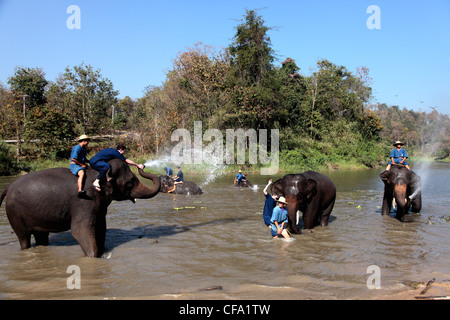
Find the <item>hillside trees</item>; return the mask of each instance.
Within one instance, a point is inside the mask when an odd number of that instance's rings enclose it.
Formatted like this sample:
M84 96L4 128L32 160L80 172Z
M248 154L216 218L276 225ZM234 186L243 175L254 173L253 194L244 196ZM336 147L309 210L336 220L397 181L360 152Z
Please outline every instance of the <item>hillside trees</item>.
M228 129L280 129L280 156L293 165L300 163L311 169L330 162L352 160L368 166L385 162L385 151L394 140L404 140L410 152L430 152L438 155L450 150L449 131L449 117L434 110L430 113L413 111L383 104L371 104L372 93L369 69L363 66L354 71L323 58L319 60L305 73L291 56L278 62L269 34L274 29L267 26L257 10L248 10L236 27L234 36L229 46L219 49L199 43L187 48L176 55L162 85L146 87L142 97L118 99L112 82L101 74L100 70L85 64L67 68L54 82L46 80L44 70L19 67L8 81L9 88L0 84L0 137L39 141L40 145L34 151L35 156L54 157L68 149L72 139L81 134L97 135L110 134L114 129L123 131L133 144L133 148L142 154L155 153L159 155L170 149L172 132L180 127L193 131L194 121L201 121L203 130L214 128L224 131ZM18 156L23 146L17 145ZM26 119L23 111L26 103Z

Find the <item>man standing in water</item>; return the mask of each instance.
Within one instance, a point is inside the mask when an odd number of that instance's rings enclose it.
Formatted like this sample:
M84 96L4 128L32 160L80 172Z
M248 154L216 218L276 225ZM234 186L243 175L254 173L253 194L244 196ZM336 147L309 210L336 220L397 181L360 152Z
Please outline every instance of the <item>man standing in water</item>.
M270 220L272 216L273 210L276 204L277 199L278 201L278 196L276 195L272 195L267 191L269 187L272 183L272 179L270 179L268 183L264 189L263 192L266 198L263 211L263 217L265 225L269 227L271 226L271 222Z

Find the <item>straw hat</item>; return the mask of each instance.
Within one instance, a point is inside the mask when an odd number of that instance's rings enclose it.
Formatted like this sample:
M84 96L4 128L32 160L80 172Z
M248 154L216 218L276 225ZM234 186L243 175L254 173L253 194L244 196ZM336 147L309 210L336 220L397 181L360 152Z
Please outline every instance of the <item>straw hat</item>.
M287 204L286 201L285 197L281 197L276 201L279 202L280 202L284 204Z
M403 145L405 144L403 143L399 140L397 140L393 145L393 146L397 146L398 144Z
M89 141L90 139L87 135L83 134L85 135L81 135L78 139L78 141L86 140Z

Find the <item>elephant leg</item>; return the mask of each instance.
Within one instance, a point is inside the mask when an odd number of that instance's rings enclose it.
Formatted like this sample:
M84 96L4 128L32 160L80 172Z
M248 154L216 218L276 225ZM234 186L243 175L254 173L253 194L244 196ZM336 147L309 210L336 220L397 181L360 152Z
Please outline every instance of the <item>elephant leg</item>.
M315 198L311 200L309 204L307 206L303 215L304 224L303 227L305 229L309 232L319 223L318 216L319 205L319 201L318 197L315 197Z
M103 252L105 248L106 228L106 217L102 215L103 216L97 217L95 229L95 236L98 249L98 253L100 256Z
M322 213L320 219L320 225L323 226L327 226L328 224L329 218L330 216L335 203L335 200L333 200L329 205Z
M48 246L49 242L49 232L33 232L34 237L36 242L36 245Z
M411 200L411 206L412 204L411 210L416 213L420 212L422 205L421 200L421 196L419 193L415 198Z
M391 193L385 192L384 195L382 205L382 215L389 215L389 214L391 210L392 203L393 197Z
M296 222L297 220L297 212L299 208L299 206L295 198L296 197L286 197L288 214L288 222L290 231L295 234L299 234L301 233Z
M95 225L91 221L93 219L86 219L90 221L78 219L73 219L71 224L71 228L72 234L79 244L84 253L86 257L99 257L99 252L98 247L96 241L95 229Z
M28 230L26 225L19 219L14 219L9 216L8 214L8 218L13 229L18 239L22 250L27 249L31 247L31 232Z
M29 232L17 232L15 229L15 232L19 240L20 245L22 250L27 249L31 247L31 233Z

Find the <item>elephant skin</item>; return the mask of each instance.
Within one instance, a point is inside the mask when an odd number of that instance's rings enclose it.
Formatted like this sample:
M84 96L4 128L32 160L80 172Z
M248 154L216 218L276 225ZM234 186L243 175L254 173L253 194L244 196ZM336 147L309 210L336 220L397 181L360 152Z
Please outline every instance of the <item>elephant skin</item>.
M87 167L85 185L86 196L82 198L77 197L77 177L67 168L54 168L30 173L18 179L6 188L0 197L0 205L6 195L6 210L9 221L19 240L21 249L28 249L31 245L31 234L35 237L36 245L48 245L48 237L50 232L62 232L70 229L74 237L87 257L99 257L103 253L106 233L106 219L107 209L113 200L119 201L130 200L134 202L136 198L145 199L151 198L158 194L160 187L158 176L139 170L139 175L152 180L153 184L151 188L144 186L124 161L117 159L109 161L111 168L108 174L108 181L101 181L101 191L96 191L92 185L99 172Z
M380 174L380 177L385 184L382 206L382 215L389 215L392 205L393 198L396 202L396 218L401 221L404 221L404 215L408 213L411 208L411 212L420 212L422 206L421 199L421 178L413 172L402 165L392 165L389 171L385 171Z
M244 180L240 183L242 184L237 184L236 182L235 186L237 187L246 188L251 188L253 187L252 183L248 180Z
M301 233L296 223L296 214L299 209L303 214L303 228L311 232L311 229L318 225L327 226L329 218L335 203L336 195L336 188L333 182L326 176L313 171L307 171L300 174L289 174L273 183L272 188L272 194L286 197L289 227L291 232L297 234Z
M172 193L176 194L191 195L199 195L203 194L203 192L201 188L194 182L190 181L185 181L181 184L177 184L176 187L175 191L171 192ZM166 193L171 189L172 189L174 185L174 181L171 177L163 175L159 177L161 188L160 186L160 191L164 193Z

